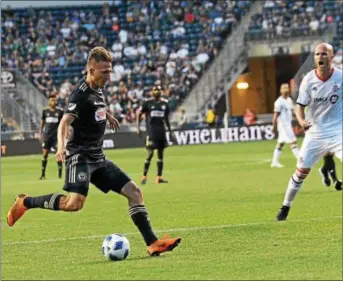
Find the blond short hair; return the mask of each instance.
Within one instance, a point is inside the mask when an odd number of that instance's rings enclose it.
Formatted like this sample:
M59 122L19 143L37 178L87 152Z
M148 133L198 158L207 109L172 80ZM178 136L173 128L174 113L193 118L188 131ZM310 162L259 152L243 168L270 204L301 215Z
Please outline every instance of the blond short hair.
M104 48L97 46L99 47L94 47L89 53L87 63L88 66L90 62L93 58L96 62L102 62L100 61L108 62L112 63L112 57L111 53Z

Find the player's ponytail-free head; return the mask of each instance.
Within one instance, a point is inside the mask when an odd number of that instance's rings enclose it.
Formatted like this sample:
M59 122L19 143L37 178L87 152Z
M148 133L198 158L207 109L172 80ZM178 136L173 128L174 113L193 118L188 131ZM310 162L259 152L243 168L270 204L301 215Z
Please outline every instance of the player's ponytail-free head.
M97 46L99 47L94 47L89 53L87 62L87 66L89 66L90 62L93 60L98 63L99 62L112 62L112 57L111 53L106 50L105 48L101 47Z

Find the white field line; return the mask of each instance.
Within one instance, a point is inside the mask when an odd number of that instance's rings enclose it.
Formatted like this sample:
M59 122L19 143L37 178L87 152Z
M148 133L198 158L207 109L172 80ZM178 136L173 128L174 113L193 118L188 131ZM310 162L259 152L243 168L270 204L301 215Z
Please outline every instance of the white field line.
M290 220L286 222L277 222L273 221L257 222L237 224L226 224L210 226L187 227L183 228L176 228L161 230L155 230L156 233L181 232L195 231L216 229L231 228L245 227L262 225L273 224L278 225L282 225L285 223L303 222L318 221L328 220L335 219L342 219L342 216L333 216L329 217L318 217L314 218L302 219ZM10 242L3 242L2 246L16 245L23 244L37 244L53 242L60 242L76 240L85 239L94 239L103 238L108 236L104 234L102 235L83 236L75 237L71 237L59 238L40 240L16 241ZM140 235L140 232L131 232L129 233L124 233L124 235Z

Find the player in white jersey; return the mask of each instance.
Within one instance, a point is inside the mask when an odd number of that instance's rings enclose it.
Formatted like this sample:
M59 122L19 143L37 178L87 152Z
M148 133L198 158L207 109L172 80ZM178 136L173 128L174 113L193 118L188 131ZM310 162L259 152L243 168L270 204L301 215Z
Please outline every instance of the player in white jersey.
M329 153L333 153L342 161L342 127L343 123L342 98L342 70L331 67L331 62L333 58L333 49L331 45L325 43L321 43L315 47L314 57L316 68L305 75L301 83L297 100L296 115L299 122L305 132L305 136L300 151L295 173L290 178L282 206L276 218L279 221L286 220L292 203L304 180L318 160ZM305 115L305 107L307 107L306 116Z
M293 111L293 101L289 96L290 92L289 83L283 83L280 87L280 97L276 100L274 104L273 127L274 132L278 131L278 137L277 144L274 151L272 160L271 167L275 167L280 168L284 166L279 163L279 159L282 152L282 149L285 143L290 144L293 154L297 159L299 152L297 145L296 137L294 133L292 125Z

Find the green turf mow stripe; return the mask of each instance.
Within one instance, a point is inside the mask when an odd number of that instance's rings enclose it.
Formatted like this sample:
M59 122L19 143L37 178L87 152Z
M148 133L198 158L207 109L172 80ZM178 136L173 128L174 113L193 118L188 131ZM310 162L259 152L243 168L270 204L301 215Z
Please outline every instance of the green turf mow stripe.
M234 224L229 224L209 226L203 226L183 228L179 228L160 230L154 231L157 233L178 232L182 232L204 230L213 229L230 228L243 227L260 225L273 224L278 225L286 223L308 222L313 221L319 221L335 219L342 219L343 216L332 216L330 217L322 217L303 219L290 220L286 222L280 222L276 223L275 221L270 221L250 223ZM52 239L39 240L19 241L10 242L6 243L6 242L1 244L4 246L23 244L36 244L54 242L60 242L73 240L86 239L94 239L103 238L108 235L94 235L92 236L88 236L72 237ZM140 235L140 232L132 232L130 233L126 233L123 235Z

